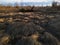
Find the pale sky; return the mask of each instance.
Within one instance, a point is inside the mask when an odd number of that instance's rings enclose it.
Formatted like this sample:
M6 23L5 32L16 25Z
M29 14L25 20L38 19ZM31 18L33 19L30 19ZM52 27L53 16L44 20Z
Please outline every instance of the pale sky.
M8 3L13 3L18 2L16 3L21 2L42 2L43 5L48 5L46 4L51 5L52 2L55 1L60 2L60 0L0 0L0 3L5 3L3 2ZM45 1L46 3L47 4L44 3Z
M25 2L44 2L53 1L51 0L0 0L0 2L22 2L20 1Z
M0 2L52 2L54 0L0 0ZM54 1L60 2L60 0L56 0Z
M54 1L60 2L60 0L56 0Z

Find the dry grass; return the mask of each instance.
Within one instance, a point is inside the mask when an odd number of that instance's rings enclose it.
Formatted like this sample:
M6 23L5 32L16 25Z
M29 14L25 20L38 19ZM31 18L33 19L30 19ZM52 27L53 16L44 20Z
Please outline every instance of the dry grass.
M0 7L0 11L1 9L5 11L13 11L13 12L10 12L10 13L0 13L0 17L6 17L6 18L0 18L0 22L3 22L3 23L0 23L0 31L2 31L0 32L0 35L2 35L0 36L0 43L1 43L1 45L58 45L58 43L59 41L58 41L59 39L54 35L56 32L53 31L57 31L52 29L52 27L50 27L50 24L47 24L50 23L51 20L54 19L54 16L51 16L51 15L46 15L45 12L44 15L43 14L40 14L41 12L37 13L37 12L14 12L14 11L18 10L18 8L15 7ZM28 7L28 10L31 9L31 7ZM11 18L8 18L9 16L11 16ZM48 32L47 34L46 32ZM54 32L54 34L52 32ZM25 9L27 9L25 8ZM4 33L6 33L4 34ZM1 36L3 36L1 37ZM3 12L3 11L2 11ZM13 12L14 12L14 13ZM50 20L49 20L50 19ZM51 31L52 30L52 31ZM51 31L51 32L50 31ZM44 33L45 32L45 33ZM8 35L7 35L8 34ZM59 34L60 35L60 34ZM48 42L48 43L47 43Z
M10 41L10 37L8 36L4 36L0 39L0 43L3 43L1 44L5 45Z

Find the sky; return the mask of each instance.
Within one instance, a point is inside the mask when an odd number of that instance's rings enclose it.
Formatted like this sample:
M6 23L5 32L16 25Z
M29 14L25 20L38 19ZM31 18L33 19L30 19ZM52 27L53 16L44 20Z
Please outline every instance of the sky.
M50 2L54 0L52 0L0 0L0 2ZM55 0L58 1L60 0Z
M49 3L53 2L54 1L60 2L60 0L0 0L0 3L10 3L21 2L40 2L45 3L43 2ZM52 4L50 4L50 5L51 5Z
M25 2L52 2L54 0L0 0L0 2L22 2L20 1ZM60 2L60 0L56 0L54 1Z
M54 1L60 2L60 0L56 0Z

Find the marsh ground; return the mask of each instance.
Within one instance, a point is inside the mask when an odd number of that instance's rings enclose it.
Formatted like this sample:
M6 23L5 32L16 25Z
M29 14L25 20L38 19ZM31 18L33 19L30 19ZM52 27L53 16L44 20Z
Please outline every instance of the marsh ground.
M45 12L41 12L37 11L39 12L13 12L5 13L7 12L3 13L5 12L0 13L0 44L3 45L60 45L59 42L60 44L60 14L59 13L51 14L53 13L49 14Z

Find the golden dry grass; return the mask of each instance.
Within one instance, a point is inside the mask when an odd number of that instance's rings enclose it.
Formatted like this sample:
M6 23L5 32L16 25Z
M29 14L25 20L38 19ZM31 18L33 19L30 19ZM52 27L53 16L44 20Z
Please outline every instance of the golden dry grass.
M10 41L10 37L8 36L3 36L0 40L0 41L2 44L6 44Z

